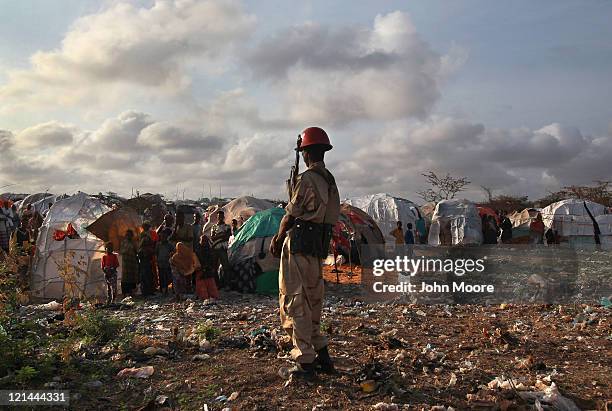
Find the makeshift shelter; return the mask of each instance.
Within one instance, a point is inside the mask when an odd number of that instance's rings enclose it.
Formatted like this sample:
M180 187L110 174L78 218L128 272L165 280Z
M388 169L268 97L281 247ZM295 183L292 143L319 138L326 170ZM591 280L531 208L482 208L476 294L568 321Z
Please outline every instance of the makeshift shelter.
M600 237L602 247L607 250L612 250L612 214L605 214L595 217L601 232Z
M342 203L340 207L340 213L339 220L334 228L332 244L337 254L342 254L348 257L350 253L353 262L358 263L361 261L361 246L368 245L379 245L385 243L385 238L379 227L374 219L364 211L347 203Z
M211 209L207 210L209 218L204 227L204 233L210 233L213 224L217 223L217 217L215 213L220 209L224 210L226 224L231 224L232 219L235 219L239 221L247 221L252 216L258 212L275 207L275 204L269 201L248 196L242 196L231 201L222 207L216 206Z
M496 222L499 224L500 223L499 216L494 210L489 207L483 206L477 206L479 214L481 218L485 215L494 217Z
M278 293L278 275L280 260L269 253L269 248L272 237L278 232L281 220L286 213L282 208L271 208L258 212L249 218L241 228L228 251L229 262L235 272L246 269L251 269L254 265L258 274L255 279L255 293L274 295Z
M127 231L130 230L136 235L141 231L142 219L137 212L129 207L122 207L120 208L111 210L101 216L91 224L86 227L86 230L105 242L111 242L116 252L120 249L121 240L125 237Z
M383 234L386 241L391 243L395 240L389 233L396 228L397 221L402 221L403 227L407 227L407 223L412 223L414 228L415 222L419 215L418 206L414 203L406 199L396 197L386 193L375 194L352 198L344 202L358 208L366 212L376 223Z
M145 219L155 227L161 224L163 220L163 218L167 211L166 204L161 196L157 194L146 193L127 200L125 205L135 210L138 214L143 215Z
M66 296L104 297L106 293L104 275L100 267L100 261L104 251L104 242L84 229L110 209L98 200L83 193L79 193L56 202L47 215L39 231L32 268L31 281L31 298L36 299L60 299Z
M479 215L478 208L471 202L467 200L443 200L437 204L432 219L428 240L429 245L438 246L481 244L483 240L481 219Z
M540 210L535 208L526 208L519 212L516 211L508 215L509 220L511 221L512 225L513 242L517 240L524 239L527 241L529 237L529 228L531 223L537 216Z
M570 245L577 246L585 244L594 244L594 228L592 219L590 218L586 209L585 204L594 218L606 214L607 210L605 206L594 202L577 199L567 199L549 205L541 210L541 212L546 229L552 228L557 231L562 241L568 241Z
M33 211L38 213L42 215L49 209L49 203L54 204L58 201L64 199L69 196L65 194L59 195L55 195L48 193L37 193L39 194L34 194L27 197L22 201L18 209L18 212L21 213L26 210L27 205L30 204L32 207Z

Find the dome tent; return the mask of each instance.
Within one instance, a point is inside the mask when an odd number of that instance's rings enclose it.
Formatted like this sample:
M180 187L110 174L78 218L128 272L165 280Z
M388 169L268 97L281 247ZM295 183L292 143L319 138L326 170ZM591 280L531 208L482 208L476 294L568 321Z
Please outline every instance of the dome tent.
M255 262L261 270L261 274L255 279L256 285L255 293L263 294L278 294L278 274L280 263L280 259L275 257L268 252L272 237L278 232L281 220L285 214L285 210L280 208L275 207L258 212L248 219L234 238L234 240L228 251L229 262L232 267L237 267L250 261Z
M435 246L444 245L458 245L481 244L483 240L482 235L482 224L478 209L475 204L467 200L443 200L438 203L435 208L429 233L428 243Z
M360 197L350 198L344 202L358 208L366 212L376 223L383 234L387 242L393 243L395 240L389 233L396 228L397 221L402 221L404 229L408 223L412 223L414 229L415 223L419 216L419 210L416 204L408 200L385 193L377 193L379 194L368 195Z
M607 210L605 206L591 201L578 199L567 199L549 205L541 210L541 212L546 229L552 228L557 231L561 238L568 241L571 245L588 244L594 244L594 231L593 222L589 216L585 205L596 220L600 216L606 214Z
M363 245L380 245L385 243L384 237L380 229L374 219L364 211L347 203L342 203L340 207L340 212L339 219L333 230L333 245L337 253L347 256L351 253L352 260L357 263L361 262L360 247ZM351 245L351 236L354 240L354 244Z
M208 211L208 220L204 226L204 233L209 234L213 224L217 222L216 212L219 210L223 210L225 215L225 222L230 225L232 220L233 219L246 221L257 212L275 207L275 204L269 201L249 196L243 196L234 199L222 207L216 206L211 210Z
M100 261L104 251L104 242L84 229L110 209L95 198L91 197L84 193L79 193L56 202L45 218L38 234L32 268L31 285L31 298L36 299L60 299L67 295L82 297L105 296L106 290L103 273L100 267ZM77 235L65 236L60 240L56 240L56 232L68 231L68 224L74 229ZM118 275L120 279L120 268Z

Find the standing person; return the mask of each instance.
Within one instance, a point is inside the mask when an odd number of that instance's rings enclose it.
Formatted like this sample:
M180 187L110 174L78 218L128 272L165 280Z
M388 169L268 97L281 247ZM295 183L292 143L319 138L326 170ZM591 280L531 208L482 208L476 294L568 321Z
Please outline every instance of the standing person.
M176 221L173 234L169 239L177 243L181 241L193 249L194 235L193 226L185 223L185 215L181 212L177 212L176 217Z
M12 220L14 228L17 229L21 224L21 219L18 213L17 208L14 204L11 207L11 217L10 217Z
M120 248L122 272L121 286L122 294L133 296L138 283L138 268L137 248L134 239L134 233L132 230L128 229L125 236L121 242Z
M180 301L183 294L187 292L191 277L200 266L200 264L197 257L193 251L193 247L179 241L176 246L175 252L170 259L170 263L173 277L173 286L176 300Z
M202 218L200 214L196 212L194 215L193 232L193 244L194 252L196 252L200 245L200 238L202 234L203 227L202 222L201 223Z
M340 209L339 193L333 175L325 168L324 153L332 148L328 137L323 129L316 127L309 127L302 132L298 141L297 151L301 152L307 169L294 180L290 179L290 200L286 208L286 213L281 221L278 233L273 237L270 246L270 252L281 259L279 274L279 300L281 325L292 339L293 348L291 354L296 364L289 372L298 378L313 379L317 370L324 372L334 372L334 367L328 351L328 340L321 334L320 323L324 289L324 283L322 275L322 261L327 255L332 229L338 220Z
M404 235L401 221L397 221L396 226L396 228L390 232L390 235L394 237L395 239L395 244L404 244Z
M155 252L155 243L150 232L150 224L145 222L142 226L143 231L140 233L138 244L138 253L139 271L141 287L141 292L144 297L154 294L153 281L153 275L152 258Z
M413 228L412 223L407 223L406 231L404 235L404 240L405 244L413 245L415 244L415 240L412 228Z
M482 217L484 244L497 244L498 228L494 217L486 214L482 216Z
M171 236L173 232L174 224L174 217L169 213L168 213L164 216L162 224L157 228L157 234L160 235L160 233L164 230L169 230Z
M529 229L530 231L530 244L543 244L543 239L544 231L545 227L543 222L541 213L538 213L535 220L531 222Z
M421 244L426 244L427 242L427 233L426 224L425 220L418 209L417 207L418 218L415 222L415 227L417 235L418 241Z
M157 262L159 278L160 290L163 296L166 297L168 287L172 282L172 274L170 264L170 259L176 248L169 242L169 237L171 233L170 229L164 229L159 234L160 240L156 245L156 253L155 253Z
M236 236L237 235L239 230L238 221L237 219L232 219L231 224L231 234L232 236Z
M197 256L201 266L201 271L198 272L196 280L196 293L198 297L202 299L207 303L214 303L219 298L219 294L215 280L214 260L210 241L206 235L202 235L200 239L200 245Z
M18 228L13 233L15 244L20 250L24 251L25 246L28 246L30 241L29 232L26 227L25 221L22 220Z
M217 273L215 280L218 286L222 284L227 285L230 279L230 270L227 252L228 245L228 241L231 235L231 227L225 223L225 217L223 209L217 212L217 223L212 226L211 233L211 243L213 251L213 262L215 271L217 272L220 264L223 268L224 279L220 279Z
M12 222L7 215L6 216L2 210L0 210L0 249L4 250L7 254L9 251L10 235L12 231Z
M115 301L117 293L117 271L119 264L117 254L114 253L113 246L111 242L107 242L105 247L106 251L102 258L101 263L101 267L105 275L105 280L107 287L107 299L106 301L107 305L112 303Z
M513 235L512 230L512 223L505 212L502 212L502 218L500 226L501 230L501 242L504 243L510 243L512 240Z

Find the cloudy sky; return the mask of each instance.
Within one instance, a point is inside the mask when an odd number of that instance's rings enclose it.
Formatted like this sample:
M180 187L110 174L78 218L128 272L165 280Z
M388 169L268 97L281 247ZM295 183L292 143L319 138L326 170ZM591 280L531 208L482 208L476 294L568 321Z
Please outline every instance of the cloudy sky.
M523 194L536 198L562 186L612 178L612 24L612 0L562 0L495 2L484 0L373 1L183 0L129 1L74 0L0 0L0 187L16 192L115 191L129 196L133 189L194 198L221 190L224 197L245 194L282 198L297 133L315 124L328 130L335 147L327 160L344 197L384 191L412 199L425 183L420 173L429 170L466 176L473 182L466 197L482 199L481 184L493 188L496 193Z

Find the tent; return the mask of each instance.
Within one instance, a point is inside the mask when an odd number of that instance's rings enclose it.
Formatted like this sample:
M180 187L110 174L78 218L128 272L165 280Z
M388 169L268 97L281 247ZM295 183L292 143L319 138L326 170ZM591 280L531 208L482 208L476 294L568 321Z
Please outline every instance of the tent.
M136 197L128 199L126 202L127 206L135 210L138 214L143 215L145 219L155 227L161 224L163 220L163 218L167 211L167 207L162 197L158 194L145 193Z
M101 297L106 295L106 289L103 272L100 267L100 261L104 252L103 241L84 229L109 210L107 206L103 205L99 200L80 192L55 203L44 220L38 235L31 273L31 297L35 299L60 299L66 296L89 297L96 296ZM70 235L57 235L68 231ZM120 279L120 268L118 275Z
M477 206L479 214L481 218L485 215L494 217L498 225L500 222L499 217L495 211L489 207L483 206Z
M557 230L562 239L567 241L573 245L580 245L584 243L594 244L594 232L593 223L586 210L584 204L584 202L595 219L596 218L607 213L606 207L600 204L594 202L577 199L567 199L549 205L541 210L541 212L546 229L551 228Z
M402 221L404 229L408 223L412 223L414 228L419 213L417 205L409 200L393 196L386 193L375 194L352 198L344 202L358 208L366 212L376 223L382 232L387 242L393 243L395 240L389 233L396 228L397 221Z
M64 199L69 196L65 194L59 195L55 195L48 193L37 193L39 194L34 194L27 197L22 201L17 212L22 213L26 210L27 205L31 203L33 211L42 215L44 213L49 209L49 203L55 204L58 201Z
M508 215L508 217L512 224L512 228L513 240L521 238L529 238L529 228L531 223L536 217L540 210L535 208L526 208L519 212L516 211Z
M111 241L116 252L120 249L121 240L125 237L127 230L132 230L135 236L141 231L142 219L137 212L129 207L123 207L109 211L104 214L85 228L98 238L106 242Z
M361 259L361 252L360 247L366 245L379 245L385 243L385 239L380 229L374 219L364 211L347 203L342 203L340 207L340 213L339 220L334 227L332 244L336 253L348 256L350 252L353 262L359 263Z
M210 233L210 230L217 221L215 213L220 209L224 210L225 216L225 221L227 224L231 224L232 219L246 221L257 212L275 207L276 205L269 201L249 196L242 196L231 201L222 207L215 206L212 210L208 210L209 218L204 227L204 233Z
M473 203L467 200L443 200L437 204L435 208L429 233L428 243L435 246L442 245L458 245L481 244L483 240L482 235L482 227L481 220L478 209Z
M255 262L261 270L261 274L256 279L256 292L262 294L278 294L278 274L280 262L279 258L272 256L268 251L271 239L278 231L281 220L285 214L285 210L280 208L275 207L258 212L248 219L235 237L233 242L228 251L229 261L233 268L250 261Z
M601 243L603 248L607 250L612 250L612 214L604 214L596 217L597 222L601 232L600 237Z

